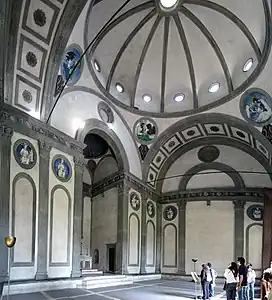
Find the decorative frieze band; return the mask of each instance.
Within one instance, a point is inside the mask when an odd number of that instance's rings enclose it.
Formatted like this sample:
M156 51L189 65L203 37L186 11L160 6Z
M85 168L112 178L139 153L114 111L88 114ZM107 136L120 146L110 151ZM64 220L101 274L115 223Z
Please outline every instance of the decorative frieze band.
M171 203L178 202L185 199L187 201L192 201L223 200L231 200L236 201L234 205L239 205L236 203L242 203L243 201L247 201L262 202L265 194L265 190L260 188L246 188L242 190L236 189L227 189L229 188L215 189L203 189L200 191L195 191L191 190L179 192L173 192L166 194L162 195L161 202L164 203Z
M76 141L71 137L44 123L15 108L10 106L11 105L4 104L3 108L0 114L0 124L1 128L10 128L10 129L35 139L40 139L40 140L50 144L50 145L63 151L71 154L75 155L83 152L84 144ZM3 129L1 129L2 133Z

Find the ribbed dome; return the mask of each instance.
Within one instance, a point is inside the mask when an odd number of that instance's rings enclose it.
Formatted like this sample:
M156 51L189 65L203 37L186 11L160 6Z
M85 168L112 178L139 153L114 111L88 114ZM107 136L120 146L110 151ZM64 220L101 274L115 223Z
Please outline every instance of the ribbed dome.
M228 101L242 92L256 79L266 62L270 49L270 17L269 12L270 8L267 0L163 0L153 1L131 0L107 27L100 34L87 56L88 65L91 73L100 90L111 100L116 104L126 109L146 115L161 117L187 115L206 110ZM90 7L86 24L85 37L85 48L89 43L125 0L103 0Z

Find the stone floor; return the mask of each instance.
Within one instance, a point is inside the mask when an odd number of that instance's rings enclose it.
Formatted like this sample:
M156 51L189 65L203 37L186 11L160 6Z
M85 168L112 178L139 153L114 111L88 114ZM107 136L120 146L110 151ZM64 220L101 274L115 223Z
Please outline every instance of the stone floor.
M193 283L184 281L172 280L157 280L155 281L149 281L137 283L138 284L94 289L90 290L78 289L74 289L56 290L30 294L14 295L9 296L9 300L44 300L48 299L55 300L64 300L68 299L85 300L104 300L108 299L113 300L173 300L177 299L182 300L191 299L195 299L195 287ZM215 295L214 300L218 300L225 297L220 284L215 289ZM201 294L199 286L197 289L197 295ZM6 300L5 296L2 300Z

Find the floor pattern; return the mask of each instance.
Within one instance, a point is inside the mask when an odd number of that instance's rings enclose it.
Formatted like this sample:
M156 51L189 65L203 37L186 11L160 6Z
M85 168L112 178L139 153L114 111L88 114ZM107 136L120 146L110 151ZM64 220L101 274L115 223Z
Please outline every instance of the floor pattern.
M55 290L29 294L11 295L8 300L67 300L71 299L80 300L154 300L181 300L194 299L202 293L199 286L195 287L195 283L177 280L155 280L153 281L149 281L137 283L130 285L93 289L89 290L81 289L71 289ZM225 297L225 295L220 284L215 289L215 296L211 300L218 300ZM5 296L2 300L6 300Z

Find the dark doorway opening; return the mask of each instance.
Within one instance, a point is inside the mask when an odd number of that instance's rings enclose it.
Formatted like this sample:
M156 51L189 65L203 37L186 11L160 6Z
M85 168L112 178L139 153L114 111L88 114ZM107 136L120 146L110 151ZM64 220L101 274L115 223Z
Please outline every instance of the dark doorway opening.
M108 272L111 273L115 273L116 269L116 244L108 244L107 247L107 252L108 268Z

